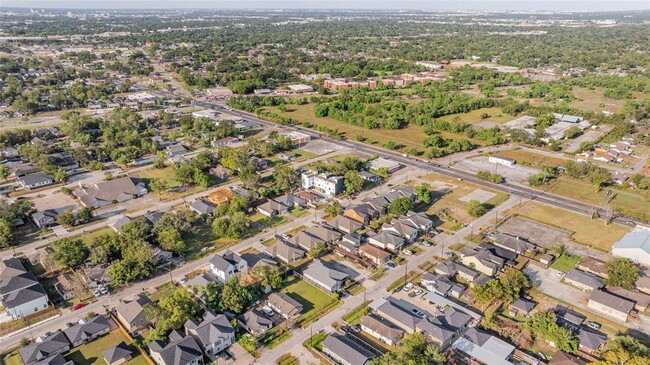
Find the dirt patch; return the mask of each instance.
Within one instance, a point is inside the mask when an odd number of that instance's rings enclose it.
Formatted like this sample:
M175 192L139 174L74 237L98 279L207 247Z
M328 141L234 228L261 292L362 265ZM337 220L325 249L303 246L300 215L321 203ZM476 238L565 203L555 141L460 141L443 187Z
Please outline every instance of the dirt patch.
M459 200L466 202L468 202L472 200L476 200L480 202L480 203L484 203L496 196L496 194L494 193L479 189L476 189L470 193L460 198Z
M571 242L570 237L573 232L570 232L553 227L519 216L515 216L510 218L496 229L501 232L520 237L524 237L528 239L532 242L540 246L548 249L558 244L565 244Z

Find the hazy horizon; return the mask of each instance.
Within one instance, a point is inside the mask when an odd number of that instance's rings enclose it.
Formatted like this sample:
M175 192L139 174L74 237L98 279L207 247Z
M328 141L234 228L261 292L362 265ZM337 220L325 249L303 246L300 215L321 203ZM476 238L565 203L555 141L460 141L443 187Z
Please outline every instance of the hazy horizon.
M222 1L218 2L203 0L186 0L181 2L174 0L143 0L136 2L125 0L116 0L108 2L95 0L63 0L59 1L45 0L2 0L1 8L36 8L59 9L165 9L324 9L359 10L363 9L374 10L478 10L501 11L609 11L646 10L650 9L650 1L626 0L617 2L580 0L558 1L554 0L548 1L522 0L518 1L504 0L476 0L448 2L437 2L418 0L407 0L398 2L383 0L372 1L368 0L347 1L339 0L265 0Z

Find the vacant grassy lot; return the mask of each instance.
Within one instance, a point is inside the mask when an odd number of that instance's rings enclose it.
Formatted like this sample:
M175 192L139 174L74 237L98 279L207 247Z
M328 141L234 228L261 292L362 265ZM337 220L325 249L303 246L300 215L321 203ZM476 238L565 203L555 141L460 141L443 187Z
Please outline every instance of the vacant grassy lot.
M426 136L422 127L410 123L406 128L395 130L391 130L389 134L384 130L373 130L360 126L348 124L329 117L316 117L314 113L315 104L307 104L305 105L291 105L286 113L282 113L276 107L265 107L263 110L294 118L299 121L327 127L331 129L338 129L340 135L350 139L354 139L359 135L366 138L366 143L377 145L383 145L390 140L401 146L409 148L414 147L421 151L425 151L422 142ZM447 132L441 132L442 136L447 138L462 139L468 139L464 136ZM484 141L474 140L470 140L477 145L483 145Z
M573 199L599 206L603 204L607 188L597 192L594 186L587 181L573 179L565 176L562 176L549 186L543 187L548 192ZM644 196L635 192L612 189L615 195L614 199L610 202L611 207L616 210L645 219L650 219L650 200Z
M575 87L572 91L577 99L571 102L570 106L579 109L601 112L605 110L612 112L619 112L625 103L625 100L619 100L607 98L603 94L606 89L602 87L598 87L591 90L587 88Z
M115 233L110 227L107 227L99 229L90 232L84 233L78 236L73 237L76 238L81 238L86 244L90 244L94 239L100 236L107 234L115 234Z
M470 222L473 218L468 214L467 209L468 203L464 202L459 199L479 188L473 184L436 174L421 177L432 185L433 204L427 209L426 213L432 215L436 215L442 220L446 221L445 227L453 230L451 226ZM491 190L484 187L480 187L481 190L489 191L497 195L485 203L495 206L496 207L508 199L508 195L504 193Z
M505 151L500 151L497 153L498 155L514 159L517 161L517 164L528 166L535 168L541 168L545 166L560 166L564 167L566 164L566 160L563 159L546 156L529 151L525 150L507 150Z
M131 343L125 335L118 329L112 331L106 335L92 342L85 344L74 349L64 355L65 359L74 361L75 365L106 365L101 353L105 350L122 342L129 344ZM133 358L124 364L128 365L148 365L148 363L143 356L139 353L135 347L131 346L133 353Z
M572 270L581 261L581 257L575 255L571 255L566 253L562 253L562 255L555 260L551 266L551 268L555 269L562 272L566 273Z
M281 290L281 292L285 293L303 305L303 313L295 321L296 324L300 324L308 320L312 319L323 311L332 306L335 302L332 297L309 283L296 277L289 277Z
M536 203L528 203L518 209L519 214L528 218L556 227L563 227L563 229L573 230L572 239L578 243L589 246L607 252L609 251L613 243L617 241L626 233L630 231L629 227L624 226L617 224L612 224L606 225L603 220L593 220L589 217L562 209Z
M470 124L475 124L480 122L486 120L492 121L500 124L507 122L515 118L511 116L502 112L501 108L495 107L491 108L484 108L472 111L466 113L462 113L449 115L439 118L439 119L451 121L455 120L457 116L463 123ZM486 113L490 116L485 119L481 119L481 114Z
M6 365L23 365L23 362L18 351L19 350L17 350L7 354L0 355L0 362Z

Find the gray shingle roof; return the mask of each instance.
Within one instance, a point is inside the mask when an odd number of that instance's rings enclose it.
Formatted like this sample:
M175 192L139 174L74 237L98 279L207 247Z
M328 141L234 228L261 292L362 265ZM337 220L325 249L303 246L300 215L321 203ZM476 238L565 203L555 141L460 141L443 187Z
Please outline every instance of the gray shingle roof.
M116 361L120 360L125 359L132 355L132 351L131 350L125 342L121 342L117 345L103 351L102 354L103 357L108 364L111 364Z
M333 267L328 263L320 260L316 260L311 264L304 270L303 274L310 277L315 280L317 280L324 285L328 287L332 287L335 282L342 281L348 278L349 274L338 270Z
M150 350L159 353L161 360L162 358L163 364L158 365L184 365L197 358L204 355L196 340L191 336L187 336L180 339L174 340L163 347L159 342L152 342L150 346Z
M133 300L119 304L116 309L125 320L130 323L132 321L143 311L145 305L151 303L151 300L147 297L143 295L139 295L138 297Z
M6 308L13 308L32 301L39 298L43 297L47 297L47 294L40 284L35 284L28 287L11 293L4 298L4 304Z
M252 309L247 311L238 317L238 320L246 325L246 326L251 332L256 333L267 328L271 328L274 322L264 317L258 312L254 309Z
M571 280L591 288L593 289L600 288L604 286L604 281L598 277L590 273L585 272L577 269L573 269L565 275L565 280Z
M362 318L361 325L366 327L370 329L384 337L392 340L401 338L405 332L403 330L397 327L390 322L389 321L385 321L378 317L372 314L368 314Z
M89 320L84 323L78 323L73 326L68 328L64 330L64 332L70 342L73 343L83 340L89 339L106 330L110 328L106 317L99 315Z
M627 313L631 312L634 308L634 302L628 300L605 292L600 290L593 290L588 300L596 302L623 313Z
M214 343L230 334L234 333L234 329L225 315L221 314L217 315L210 311L206 311L203 316L203 320L200 322L190 320L184 324L187 332L196 336L201 344L204 346Z
M358 344L346 336L344 336L337 334L330 334L322 343L323 349L331 352L348 363L357 365L363 365L376 356L372 352Z
M43 339L43 341L33 343L20 349L19 352L24 363L27 364L40 360L52 355L65 351L70 345L69 341L63 332L57 332Z
M273 292L269 295L268 300L269 304L278 310L279 310L280 314L287 315L293 315L302 312L303 307L300 303L284 293Z
M587 329L582 328L577 336L579 341L580 345L592 350L597 350L607 342L607 335L603 333L594 331Z

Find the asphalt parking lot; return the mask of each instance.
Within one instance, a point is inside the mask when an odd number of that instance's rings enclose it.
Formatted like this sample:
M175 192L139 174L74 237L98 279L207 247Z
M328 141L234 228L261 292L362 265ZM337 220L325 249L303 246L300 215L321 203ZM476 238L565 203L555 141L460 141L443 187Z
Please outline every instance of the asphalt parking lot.
M515 236L528 238L532 242L538 245L546 248L550 248L558 244L564 244L570 241L569 237L571 233L554 227L548 226L538 222L520 216L516 216L509 219L497 228L497 231Z
M455 164L455 167L461 169L473 172L486 171L492 173L496 173L504 177L507 181L516 182L526 182L529 177L538 173L539 173L539 170L521 165L515 165L511 167L495 164L488 161L488 157L484 156L481 156L459 161Z

